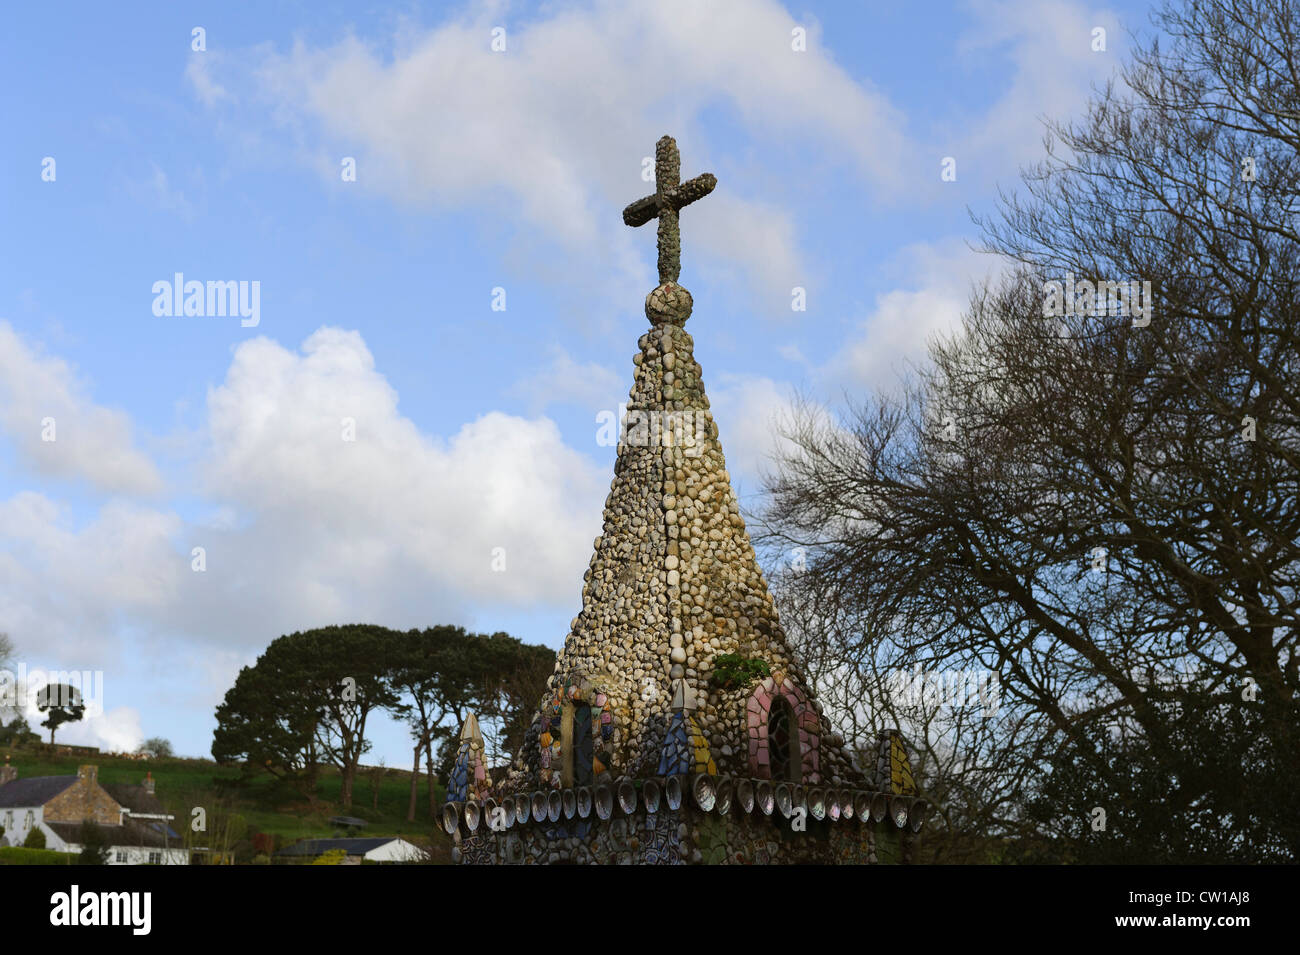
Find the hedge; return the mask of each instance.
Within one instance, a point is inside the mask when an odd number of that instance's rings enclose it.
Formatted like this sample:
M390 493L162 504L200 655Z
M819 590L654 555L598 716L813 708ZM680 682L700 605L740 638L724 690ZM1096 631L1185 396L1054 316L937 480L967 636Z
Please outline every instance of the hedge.
M0 865L72 865L76 858L75 854L42 849L31 849L19 847L0 847Z

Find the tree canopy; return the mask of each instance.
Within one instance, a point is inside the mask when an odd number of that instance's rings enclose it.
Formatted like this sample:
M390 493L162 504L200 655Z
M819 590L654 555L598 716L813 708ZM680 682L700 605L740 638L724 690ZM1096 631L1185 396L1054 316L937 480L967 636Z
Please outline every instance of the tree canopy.
M1047 159L1025 173L1023 193L1002 196L997 215L981 219L987 249L1011 264L1003 280L976 292L960 328L937 342L899 390L859 401L842 417L805 404L789 432L793 445L769 485L766 548L805 548L806 570L781 575L782 599L810 649L846 673L844 705L876 722L905 723L922 751L923 777L952 831L983 831L1047 849L1053 858L1165 861L1249 861L1300 857L1300 824L1292 807L1300 766L1300 670L1296 597L1300 576L1300 423L1297 282L1300 253L1300 92L1293 63L1300 26L1295 5L1264 0L1207 0L1164 8L1157 21L1170 41L1141 46L1121 77L1101 91L1082 121L1050 125ZM994 674L1000 699L988 715L933 700L899 699L898 674L954 671ZM1149 314L1136 311L1142 297L1119 293L1150 282Z
M65 723L79 721L84 717L85 707L80 690L76 687L68 684L53 683L48 684L38 691L35 703L38 710L46 714L46 719L40 724L50 730L50 743L53 744L56 729Z
M250 772L263 770L313 793L321 764L337 765L343 778L342 802L349 806L360 757L371 748L366 736L367 719L377 710L386 710L411 725L417 766L423 752L432 780L435 750L448 762L454 752L454 739L467 713L476 712L498 755L521 741L528 717L518 709L535 707L554 660L553 650L524 644L504 633L482 635L447 626L401 632L373 625L347 625L297 632L275 639L253 666L243 668L218 710L212 752L219 762L243 761Z

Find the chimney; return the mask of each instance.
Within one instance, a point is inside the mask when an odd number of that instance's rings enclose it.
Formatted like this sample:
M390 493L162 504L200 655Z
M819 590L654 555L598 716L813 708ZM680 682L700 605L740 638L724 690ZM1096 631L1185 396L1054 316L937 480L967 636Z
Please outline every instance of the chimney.
M151 772L147 772L146 777L142 785L145 792L151 795L155 794L155 782L152 778Z
M97 781L97 767L93 765L83 765L78 767L78 777L89 781L93 783Z
M12 767L9 763L10 756L6 754L4 767L0 767L0 786L16 780L18 773L16 768Z

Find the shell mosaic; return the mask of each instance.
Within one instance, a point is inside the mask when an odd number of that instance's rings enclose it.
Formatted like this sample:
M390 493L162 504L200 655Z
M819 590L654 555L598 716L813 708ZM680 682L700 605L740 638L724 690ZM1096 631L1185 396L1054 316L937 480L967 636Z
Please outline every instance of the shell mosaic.
M916 788L911 769L909 756L901 734L896 731L890 731L879 734L877 766L876 770L878 786L888 792L904 795L915 795Z
M462 729L456 755L447 781L447 801L452 802L463 802L469 799L486 799L492 790L492 781L486 766L484 745L476 717L471 713Z
M544 704L534 725L537 741L538 783L558 789L564 783L562 777L565 708L569 707L572 713L571 744L574 748L573 761L574 782L579 785L588 785L607 774L611 759L607 748L614 736L614 723L612 701L606 693L597 689L581 675L575 675L557 686Z

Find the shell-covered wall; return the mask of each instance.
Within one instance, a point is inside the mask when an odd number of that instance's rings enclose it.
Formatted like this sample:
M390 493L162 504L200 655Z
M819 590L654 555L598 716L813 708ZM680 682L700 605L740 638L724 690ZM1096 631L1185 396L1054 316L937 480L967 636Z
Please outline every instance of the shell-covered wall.
M887 773L867 789L807 786L800 783L718 775L702 750L704 744L691 719L679 711L671 719L657 777L516 792L445 803L442 814L444 828L453 839L456 860L472 864L598 863L603 864L760 864L777 863L866 864L907 862L930 810L927 800L914 794L906 752L895 730L878 734L879 761Z
M458 836L458 851L463 862L473 864L799 864L871 864L907 862L914 836L888 821L838 822L807 820L807 830L796 832L781 818L735 812L723 816L684 806L677 811L638 812L612 819L564 819L552 824L532 824L503 834L482 829L475 834Z

